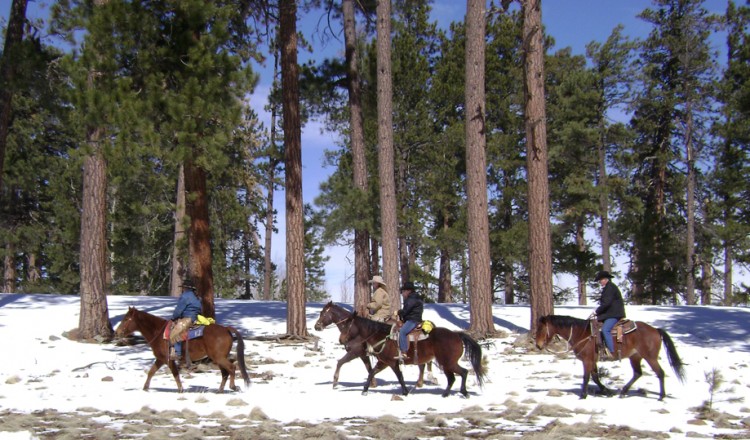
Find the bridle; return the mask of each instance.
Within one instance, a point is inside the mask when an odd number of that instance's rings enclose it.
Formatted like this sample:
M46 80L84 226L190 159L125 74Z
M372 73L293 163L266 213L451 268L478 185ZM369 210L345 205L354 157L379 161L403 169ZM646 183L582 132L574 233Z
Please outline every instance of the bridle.
M544 349L554 354L564 354L576 350L580 344L586 344L593 339L593 334L587 337L582 339L575 343L572 343L572 339L574 332L574 326L571 326L569 334L567 338L563 338L557 331L552 336L550 333L550 324L546 322L545 326L545 330L547 334L545 341ZM565 341L568 348L563 351L554 351L549 349L548 346L550 341L553 337L557 337L561 340Z

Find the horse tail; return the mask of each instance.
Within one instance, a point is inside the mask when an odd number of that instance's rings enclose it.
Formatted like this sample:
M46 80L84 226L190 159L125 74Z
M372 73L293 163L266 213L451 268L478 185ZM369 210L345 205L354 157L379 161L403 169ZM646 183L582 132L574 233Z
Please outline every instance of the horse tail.
M463 332L459 332L459 335L463 343L465 350L465 355L469 361L476 375L480 388L483 386L487 373L485 365L482 358L482 350L480 345L468 334Z
M237 358L238 364L240 368L241 375L245 383L247 389L250 385L250 379L247 371L244 354L244 342L243 338L241 334L238 330L233 327L226 327L231 332L229 333L233 333L237 342Z
M666 350L668 360L678 378L680 383L684 383L685 379L684 365L677 352L674 344L671 338L665 330L658 328L659 333Z

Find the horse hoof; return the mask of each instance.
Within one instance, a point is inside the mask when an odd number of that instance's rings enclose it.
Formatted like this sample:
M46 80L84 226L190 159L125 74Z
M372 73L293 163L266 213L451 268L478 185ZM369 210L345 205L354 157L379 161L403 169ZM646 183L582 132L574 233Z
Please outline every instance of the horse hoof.
M365 396L369 393L367 391L363 391L361 394L364 396Z

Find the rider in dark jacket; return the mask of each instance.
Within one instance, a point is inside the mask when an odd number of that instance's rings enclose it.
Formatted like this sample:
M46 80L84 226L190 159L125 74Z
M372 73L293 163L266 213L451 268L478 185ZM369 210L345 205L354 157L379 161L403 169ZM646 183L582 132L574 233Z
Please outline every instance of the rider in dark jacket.
M408 345L407 335L422 322L422 317L424 306L422 300L416 292L413 282L405 282L401 288L401 292L404 299L403 308L397 312L400 320L404 323L399 332L399 346L401 354L398 358L401 359L407 357Z
M595 281L599 282L602 287L600 304L595 311L596 318L599 322L603 322L602 329L603 337L606 345L610 353L614 353L614 342L611 333L612 329L618 321L626 316L623 298L619 289L615 284L611 282L611 275L606 271L599 271L595 277Z

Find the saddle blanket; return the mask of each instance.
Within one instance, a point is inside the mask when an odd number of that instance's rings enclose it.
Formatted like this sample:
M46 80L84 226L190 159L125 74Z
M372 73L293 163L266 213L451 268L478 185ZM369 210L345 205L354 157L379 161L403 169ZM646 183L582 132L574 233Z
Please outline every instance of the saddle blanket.
M195 327L188 329L187 334L180 338L182 341L201 337L204 335L205 325L200 325ZM170 325L165 328L164 335L164 339L170 339L170 333L172 330L172 326Z

